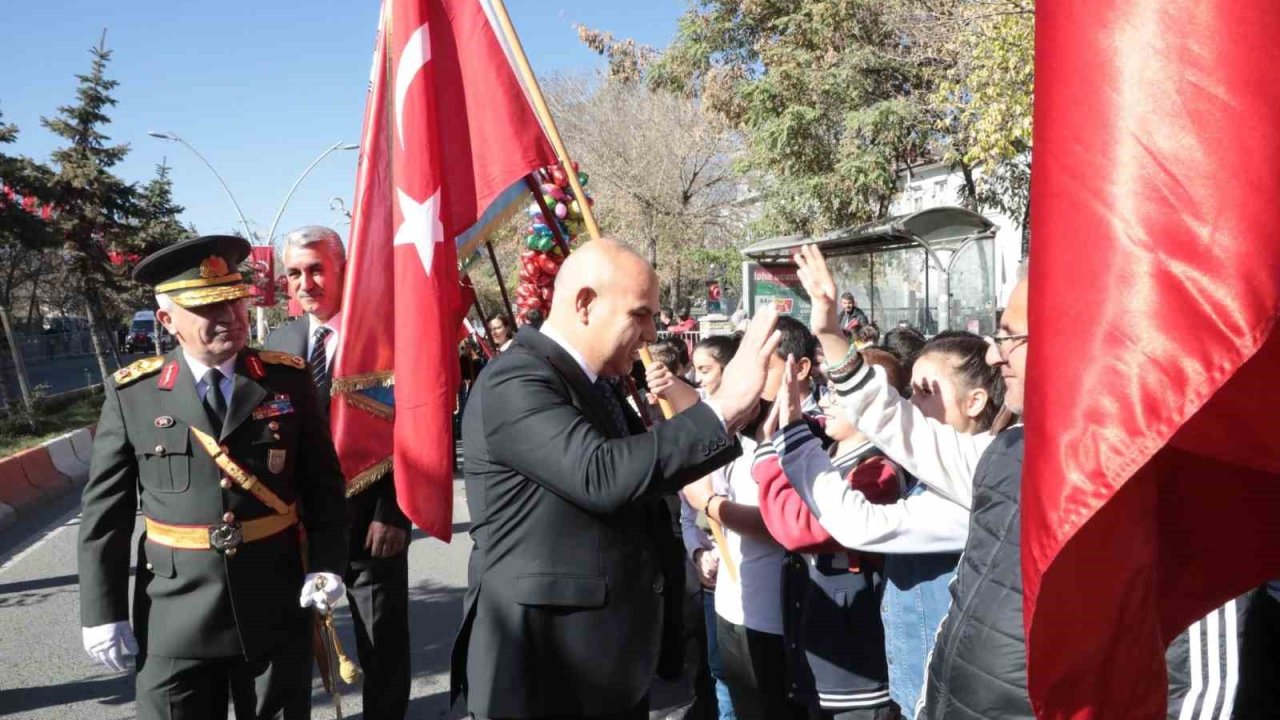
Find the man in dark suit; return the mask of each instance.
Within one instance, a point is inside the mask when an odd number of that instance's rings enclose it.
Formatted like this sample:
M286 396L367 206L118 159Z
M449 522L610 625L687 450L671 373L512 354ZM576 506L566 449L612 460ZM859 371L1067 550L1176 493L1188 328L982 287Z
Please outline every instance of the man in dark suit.
M762 311L750 328L714 399L696 405L643 435L624 409L612 381L628 373L638 348L655 340L654 316L658 310L658 279L650 266L637 253L608 239L591 242L568 258L557 276L555 302L541 331L523 328L510 348L487 366L474 387L462 424L466 485L473 543L463 625L455 642L452 667L453 695L466 694L468 708L477 718L647 718L649 686L658 663L664 586L655 518L661 498L734 458L740 451L732 436L754 412L776 335L771 332L776 313Z
M342 595L347 546L341 472L327 426L319 415L304 360L290 354L247 350L247 287L236 267L249 253L249 243L239 237L209 236L182 242L151 255L136 267L135 279L156 287L159 319L180 344L165 357L146 358L120 370L104 384L106 395L96 435L79 530L79 582L84 647L93 659L117 671L125 670L125 655L137 654L137 715L142 718L225 718L233 686L238 718L307 718L310 710L311 640L308 605L332 606ZM131 626L129 606L130 544L139 508L146 530L137 546L138 563ZM300 529L304 527L308 548L303 556Z
M349 565L344 575L354 622L358 656L364 670L363 713L368 720L401 719L406 715L410 690L410 653L408 607L408 543L410 522L398 507L393 477L386 475L366 483L358 480L347 485L350 532ZM339 236L327 227L307 226L286 234L283 260L289 292L307 314L275 330L267 339L266 347L306 356L327 426L334 354L342 328L341 313L345 251Z

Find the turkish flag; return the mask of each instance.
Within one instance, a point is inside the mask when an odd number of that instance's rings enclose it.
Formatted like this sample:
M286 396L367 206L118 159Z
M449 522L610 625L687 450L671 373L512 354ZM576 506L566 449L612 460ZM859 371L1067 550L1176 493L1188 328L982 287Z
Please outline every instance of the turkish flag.
M554 155L479 0L384 0L362 137L344 299L343 331L335 363L332 419L335 441L351 493L393 468L400 507L426 533L446 541L452 537L452 416L459 379L458 335L467 306L458 271L456 240L475 225L492 203L533 170L554 161Z
M1280 86L1280 6L1272 0L1076 0L1041 3L1036 9L1036 76L1030 317L1022 534L1029 693L1039 718L1164 718L1166 700L1164 648L1181 630L1230 598L1280 574L1280 445L1274 436L1280 424L1280 340L1273 331L1280 302Z

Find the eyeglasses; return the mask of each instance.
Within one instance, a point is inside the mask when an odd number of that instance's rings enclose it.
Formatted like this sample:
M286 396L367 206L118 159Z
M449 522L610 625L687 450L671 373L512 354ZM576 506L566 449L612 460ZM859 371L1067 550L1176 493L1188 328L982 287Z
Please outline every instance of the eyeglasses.
M984 339L988 345L995 346L1002 357L1006 357L1019 345L1009 345L1008 343L1022 341L1026 341L1029 337L1028 333L1020 334L992 336L985 336Z

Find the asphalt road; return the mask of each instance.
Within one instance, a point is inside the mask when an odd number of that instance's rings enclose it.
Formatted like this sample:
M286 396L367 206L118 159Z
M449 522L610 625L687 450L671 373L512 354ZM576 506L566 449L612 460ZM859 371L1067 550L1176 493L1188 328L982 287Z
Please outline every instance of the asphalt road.
M134 718L134 674L114 673L90 662L81 646L76 557L79 497L74 493L45 509L42 514L0 535L0 685L0 716L53 720ZM467 532L469 518L460 479L455 481L454 541L447 545L416 532L410 547L410 614L412 645L412 693L408 717L437 719L466 717L448 708L448 659L454 633L461 622L461 602L466 580L466 562L471 544ZM355 643L350 630L350 615L344 604L336 613L344 647L354 657ZM361 718L359 688L346 689L342 703L344 718ZM315 677L313 717L334 718L333 709Z

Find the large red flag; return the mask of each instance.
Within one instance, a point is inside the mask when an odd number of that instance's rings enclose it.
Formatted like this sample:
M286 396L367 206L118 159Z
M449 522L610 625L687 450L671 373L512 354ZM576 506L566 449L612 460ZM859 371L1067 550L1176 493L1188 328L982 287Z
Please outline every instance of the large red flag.
M1227 599L1280 574L1280 445L1274 435L1280 424L1280 339L1273 330L1280 301L1280 125L1280 6L1273 0L1073 0L1041 3L1037 9L1036 88L1030 305L1030 344L1022 530L1029 692L1039 718L1164 718L1166 686L1163 650L1180 631Z
M479 221L489 207L533 170L555 159L479 0L384 0L362 139L344 297L343 333L335 364L332 415L335 440L352 493L393 469L400 506L413 522L429 534L448 542L452 529L452 418L458 381L457 339L465 309L455 242Z

